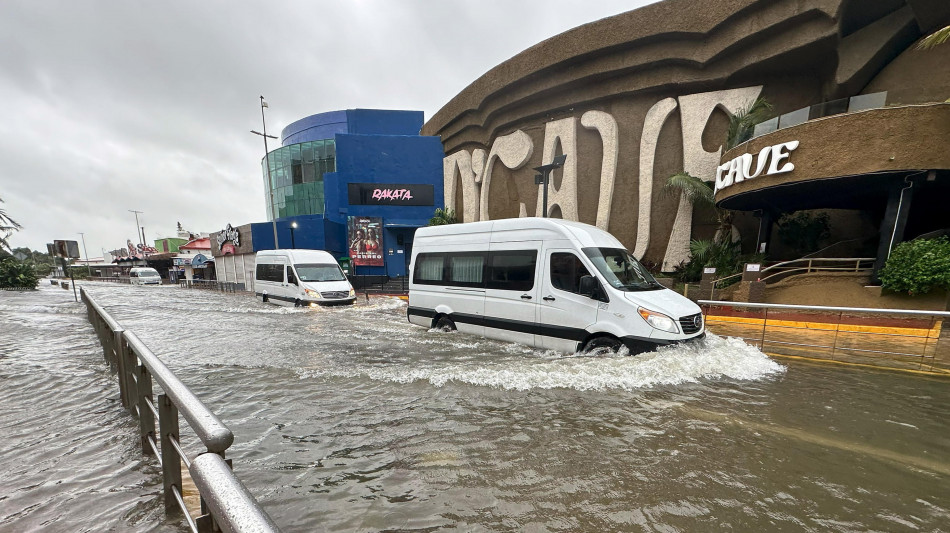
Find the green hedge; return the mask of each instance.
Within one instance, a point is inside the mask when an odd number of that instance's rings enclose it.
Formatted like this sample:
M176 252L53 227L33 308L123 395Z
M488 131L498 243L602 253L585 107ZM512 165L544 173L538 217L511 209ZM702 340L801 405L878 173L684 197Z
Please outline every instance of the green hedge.
M11 258L0 261L0 288L27 288L32 289L37 286L38 278L32 266L24 263L21 263Z
M950 241L945 235L936 239L918 240L904 242L895 247L879 275L883 288L899 292L905 292L910 295L925 294L935 289L942 290L950 290Z

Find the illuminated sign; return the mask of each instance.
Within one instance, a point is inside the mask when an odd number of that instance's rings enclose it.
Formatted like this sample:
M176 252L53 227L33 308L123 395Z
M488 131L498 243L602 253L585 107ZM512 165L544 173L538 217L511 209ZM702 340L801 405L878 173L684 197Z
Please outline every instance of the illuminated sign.
M388 184L366 183L348 183L348 204L353 205L392 205L415 206L434 206L434 186L427 184Z
M741 155L717 167L715 186L716 192L737 183L763 175L769 175L785 173L793 171L795 167L791 162L786 161L790 156L790 152L794 151L800 144L797 140L763 148L757 156L747 153ZM755 168L753 172L753 162L755 162Z

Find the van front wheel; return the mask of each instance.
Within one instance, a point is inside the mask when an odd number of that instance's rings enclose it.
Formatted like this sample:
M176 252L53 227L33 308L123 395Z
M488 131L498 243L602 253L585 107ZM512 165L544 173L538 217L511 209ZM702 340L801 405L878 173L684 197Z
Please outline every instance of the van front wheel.
M587 342L582 350L583 354L592 356L611 355L616 355L624 345L619 339L614 337L604 336L594 338Z
M263 303L267 303L268 301L268 297L266 293L262 294L262 301Z
M441 316L436 322L435 329L446 332L453 331L457 329L455 324L449 317L445 316Z

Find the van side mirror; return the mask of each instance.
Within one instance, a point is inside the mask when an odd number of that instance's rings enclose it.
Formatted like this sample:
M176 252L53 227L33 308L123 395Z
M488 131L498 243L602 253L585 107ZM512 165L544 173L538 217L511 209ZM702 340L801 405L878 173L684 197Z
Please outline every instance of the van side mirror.
M600 301L606 302L608 300L601 286L595 277L588 275L583 275L579 281L579 293L584 296Z

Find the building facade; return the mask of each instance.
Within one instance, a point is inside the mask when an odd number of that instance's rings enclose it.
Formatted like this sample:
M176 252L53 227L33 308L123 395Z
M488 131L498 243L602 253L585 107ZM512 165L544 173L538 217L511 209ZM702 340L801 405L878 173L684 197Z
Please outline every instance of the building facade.
M244 283L247 290L253 290L253 256L257 251L278 248L301 248L326 250L338 258L349 257L353 275L379 278L401 278L407 274L413 234L416 228L426 225L436 209L443 207L442 146L437 137L418 135L424 119L421 111L355 109L317 114L296 121L282 130L282 146L268 153L262 164L268 222L231 226L211 236L212 248L218 279Z
M833 210L841 220L839 240L845 241L870 231L878 249L940 228L938 198L947 198L950 164L948 108L950 68L946 49L917 50L914 45L922 36L950 23L950 3L943 0L732 0L696 3L690 0L668 0L581 26L533 46L475 80L425 124L422 134L441 136L445 151L443 172L446 207L458 209L465 221L542 215L541 187L534 182L535 167L550 163L557 154L567 155L564 167L554 172L547 215L598 225L614 234L643 261L667 272L688 259L690 239L713 237L718 225L713 210L695 210L688 199L665 188L668 178L682 171L715 185L718 207L736 211L734 222L747 251L767 248L776 238L772 221L789 212L813 209ZM730 118L748 111L760 97L771 105L769 120L756 129L757 137L730 150Z

